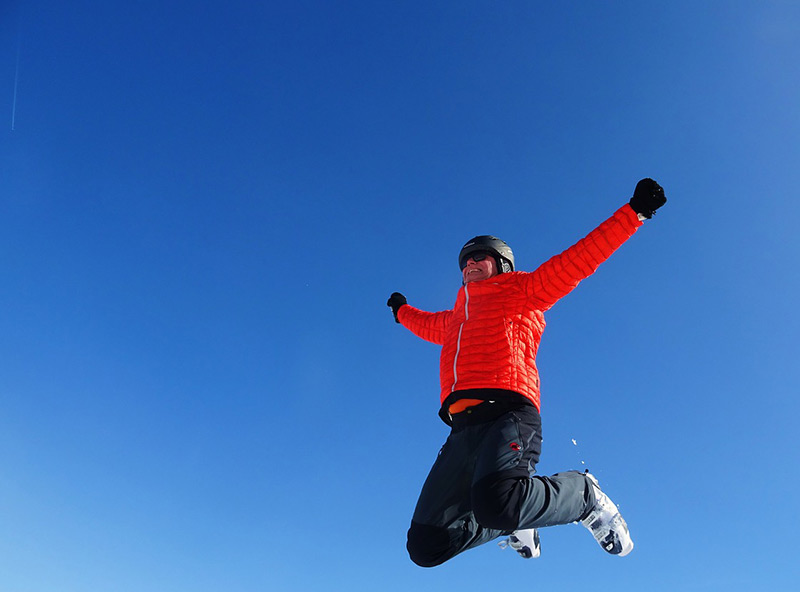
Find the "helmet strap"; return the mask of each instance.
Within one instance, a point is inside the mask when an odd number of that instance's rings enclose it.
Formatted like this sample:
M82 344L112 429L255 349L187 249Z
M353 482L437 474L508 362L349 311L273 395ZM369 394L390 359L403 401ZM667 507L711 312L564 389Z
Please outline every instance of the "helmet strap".
M511 272L511 266L509 262L504 258L497 256L495 260L497 264L498 273L507 273Z

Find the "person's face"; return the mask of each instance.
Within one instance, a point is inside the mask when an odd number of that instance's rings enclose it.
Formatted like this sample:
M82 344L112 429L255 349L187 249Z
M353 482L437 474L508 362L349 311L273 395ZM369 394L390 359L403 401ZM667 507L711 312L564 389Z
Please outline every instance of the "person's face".
M498 273L496 262L494 258L487 253L475 253L466 261L466 265L462 271L463 279L465 284L470 282L483 280L492 277Z

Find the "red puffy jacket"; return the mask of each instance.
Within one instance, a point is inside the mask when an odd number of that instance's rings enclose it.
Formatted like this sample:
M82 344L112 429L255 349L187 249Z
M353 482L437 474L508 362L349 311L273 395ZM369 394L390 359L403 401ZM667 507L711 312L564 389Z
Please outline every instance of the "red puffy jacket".
M627 204L583 239L562 253L551 258L533 272L514 272L497 275L483 281L471 282L459 289L454 309L434 313L423 311L406 304L398 310L398 319L404 326L423 339L443 346L440 359L441 403L452 393L469 389L503 389L521 394L540 409L540 387L535 358L545 326L544 313L588 276L636 231L642 223L632 208Z

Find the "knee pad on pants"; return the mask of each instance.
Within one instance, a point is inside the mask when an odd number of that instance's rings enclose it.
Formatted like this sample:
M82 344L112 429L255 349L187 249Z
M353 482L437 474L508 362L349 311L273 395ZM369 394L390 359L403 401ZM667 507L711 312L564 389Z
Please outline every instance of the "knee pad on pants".
M473 513L477 522L483 527L497 530L512 531L517 528L519 521L522 501L524 496L524 486L526 478L514 473L505 472L487 476L474 485L471 492Z
M407 549L411 560L416 564L422 567L432 567L442 564L453 556L450 534L446 528L422 524L412 521L411 526L408 532Z

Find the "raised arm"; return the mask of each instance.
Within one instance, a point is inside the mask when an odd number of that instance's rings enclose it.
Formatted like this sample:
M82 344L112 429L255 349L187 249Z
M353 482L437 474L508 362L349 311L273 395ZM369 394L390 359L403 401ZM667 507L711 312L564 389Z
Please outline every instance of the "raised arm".
M653 179L643 179L637 185L630 202L621 208L583 239L560 254L552 257L531 274L529 286L530 295L540 309L546 310L575 288L579 282L590 275L642 225L642 220L651 217L666 201L663 190Z
M445 331L453 311L427 312L413 307L407 304L407 300L402 294L394 292L386 303L391 308L396 321L404 326L420 338L441 345L444 341Z

